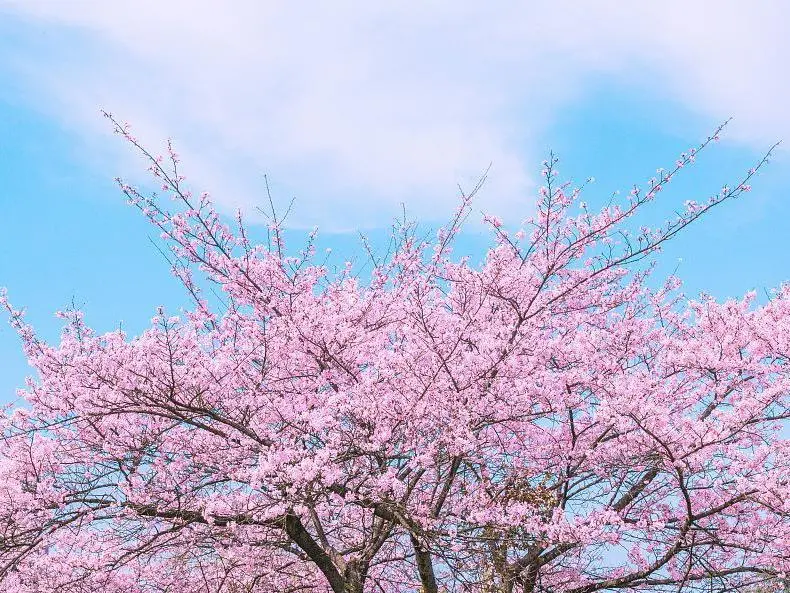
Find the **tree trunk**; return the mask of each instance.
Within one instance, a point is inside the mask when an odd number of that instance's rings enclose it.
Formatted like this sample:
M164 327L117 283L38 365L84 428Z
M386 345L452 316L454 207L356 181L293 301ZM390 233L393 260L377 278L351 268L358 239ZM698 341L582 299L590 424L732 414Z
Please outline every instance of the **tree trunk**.
M410 534L411 541L415 554L415 558L419 576L422 587L422 593L438 593L438 588L433 567L430 553L417 538L414 534Z
M343 593L363 593L364 582L366 570L360 564L357 560L351 560L347 565L343 573L344 583Z

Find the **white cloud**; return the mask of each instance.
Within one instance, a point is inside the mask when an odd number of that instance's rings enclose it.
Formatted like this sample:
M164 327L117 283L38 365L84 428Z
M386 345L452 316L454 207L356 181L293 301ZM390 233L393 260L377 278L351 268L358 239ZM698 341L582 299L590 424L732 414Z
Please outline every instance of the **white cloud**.
M435 2L263 2L259 0L106 2L102 0L0 0L0 9L42 31L59 33L72 44L53 53L26 46L13 56L20 88L35 89L48 98L39 107L100 142L107 142L97 108L106 107L134 124L139 136L152 144L170 135L176 140L191 178L225 206L260 204L262 172L270 172L282 194L298 196L295 222L337 229L386 223L404 200L415 217L443 216L455 201L455 184L469 185L493 161L490 178L481 202L487 208L500 211L525 202L533 168L541 158L542 134L556 110L579 97L590 78L605 73L624 84L636 84L716 120L735 113L734 137L746 142L764 143L790 131L790 112L785 108L790 82L781 75L790 56L790 8L784 1L752 3L730 1L638 3L602 2L469 3Z

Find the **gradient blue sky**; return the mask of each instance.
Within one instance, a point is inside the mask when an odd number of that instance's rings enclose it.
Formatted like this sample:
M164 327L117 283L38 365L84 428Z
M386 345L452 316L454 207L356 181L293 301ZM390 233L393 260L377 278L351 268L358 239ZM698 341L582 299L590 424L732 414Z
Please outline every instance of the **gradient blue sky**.
M511 5L435 2L329 3L296 10L292 3L247 1L114 3L95 0L0 0L0 284L46 338L58 336L53 312L74 300L98 330L111 330L121 322L131 334L144 328L159 303L175 309L186 301L148 237L155 234L125 202L112 181L117 174L133 182L145 180L144 165L113 136L98 111L102 107L133 123L138 137L156 149L170 135L183 155L186 174L198 190L208 189L225 212L241 206L255 222L254 206L262 204L262 173L271 176L276 196L285 202L295 195L294 234L315 224L323 229L322 244L342 253L355 251L355 228L379 235L405 202L411 215L432 224L442 219L455 202L457 182L467 186L492 162L490 177L477 206L514 222L530 211L539 164L550 148L561 155L561 174L579 179L596 176L587 198L591 203L648 178L730 116L735 118L724 138L668 191L653 211L654 223L686 199L700 199L737 180L776 139L790 139L789 81L783 74L790 55L790 7L784 2L698 2L692 8L679 3L554 2ZM745 199L728 204L674 242L661 257L661 274L677 268L688 293L708 292L722 298L775 286L790 278L785 244L790 232L790 163L781 149ZM0 401L10 401L27 371L15 334L4 323L0 327ZM473 224L463 239L461 248L472 252L483 244L484 234Z

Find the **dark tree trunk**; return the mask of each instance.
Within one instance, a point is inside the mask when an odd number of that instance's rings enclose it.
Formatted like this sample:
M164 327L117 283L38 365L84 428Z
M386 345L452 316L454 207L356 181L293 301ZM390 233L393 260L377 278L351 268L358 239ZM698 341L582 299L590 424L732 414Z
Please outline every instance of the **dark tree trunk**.
M419 576L422 587L422 593L438 593L438 586L436 580L430 553L412 533L410 536L412 545L415 553L415 558Z
M367 569L357 561L350 561L347 565L343 573L344 585L343 593L363 593L364 583Z

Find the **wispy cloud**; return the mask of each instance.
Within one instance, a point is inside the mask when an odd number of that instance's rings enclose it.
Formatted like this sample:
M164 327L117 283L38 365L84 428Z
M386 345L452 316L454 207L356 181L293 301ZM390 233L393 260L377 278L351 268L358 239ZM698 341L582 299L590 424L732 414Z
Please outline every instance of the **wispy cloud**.
M786 109L790 80L781 75L790 59L790 6L785 2L544 2L524 3L374 2L291 3L247 0L111 3L100 0L0 0L0 11L32 30L60 35L57 48L39 39L18 46L6 60L6 69L12 68L20 89L37 91L39 109L106 143L97 109L102 106L133 122L143 140L154 142L171 135L179 145L194 183L209 188L224 207L260 204L263 172L271 173L281 194L299 196L295 222L337 229L385 223L405 200L414 215L428 219L454 204L456 183L469 186L492 161L491 177L481 200L485 207L499 211L523 202L546 139L542 136L557 110L582 97L587 83L604 74L616 84L634 86L676 102L712 121L735 114L734 138L751 143L765 143L790 132L790 110Z

